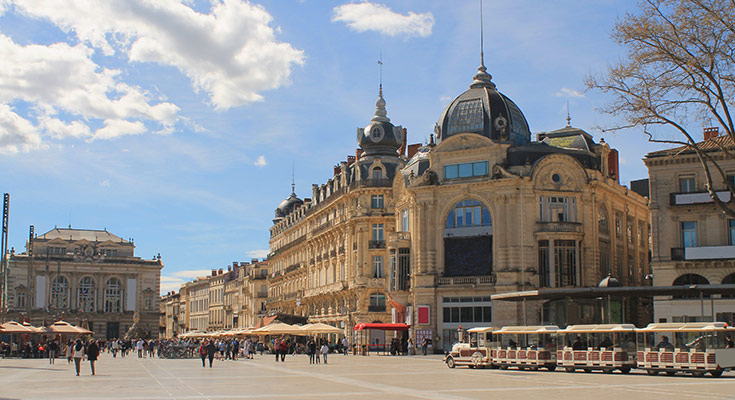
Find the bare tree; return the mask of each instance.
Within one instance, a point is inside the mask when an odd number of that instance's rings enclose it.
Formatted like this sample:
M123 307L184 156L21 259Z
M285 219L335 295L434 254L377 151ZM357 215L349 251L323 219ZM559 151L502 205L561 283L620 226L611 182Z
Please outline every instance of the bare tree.
M602 110L625 121L611 130L635 127L642 127L650 142L680 145L683 151L694 152L699 158L706 180L706 188L711 198L728 215L735 218L735 190L722 166L725 161L735 160L735 127L733 119L733 96L735 92L735 0L641 0L637 13L629 13L616 24L611 36L628 51L626 57L610 67L604 76L590 76L585 80L588 89L597 89L613 96L613 101ZM713 124L723 131L724 135L699 142L694 137L704 124ZM730 201L724 202L717 196L715 186L726 187L730 192ZM667 126L674 135L655 133L654 126Z

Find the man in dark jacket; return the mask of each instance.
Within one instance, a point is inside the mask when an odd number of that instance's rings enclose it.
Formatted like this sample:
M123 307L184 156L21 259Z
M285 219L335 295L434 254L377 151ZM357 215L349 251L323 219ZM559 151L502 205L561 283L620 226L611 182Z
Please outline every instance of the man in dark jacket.
M210 340L207 345L206 348L207 354L209 361L209 365L211 369L212 367L213 360L217 351L217 349L213 342L213 341Z
M91 369L92 375L95 375L95 363L98 357L100 350L96 340L91 339L87 347L87 358L90 362Z

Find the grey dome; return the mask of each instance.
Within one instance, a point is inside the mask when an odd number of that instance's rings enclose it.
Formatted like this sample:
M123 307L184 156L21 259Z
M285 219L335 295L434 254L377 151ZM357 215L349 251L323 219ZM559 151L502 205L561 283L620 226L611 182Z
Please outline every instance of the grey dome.
M497 90L484 66L480 66L469 89L460 95L446 107L435 128L435 132L438 143L453 135L463 133L476 133L501 143L509 143L513 145L524 145L530 142L531 133L526 119L518 106L509 98Z
M608 276L601 281L598 285L598 287L622 287L623 285L615 278L610 274L608 274Z
M386 103L382 95L382 87L381 87L376 105L375 115L369 124L364 128L358 128L357 135L357 141L365 156L381 155L398 157L397 151L402 144L402 128L394 126L387 116Z
M299 199L293 191L290 196L282 201L278 206L275 212L275 217L284 217L291 213L296 206L297 205L303 205L303 200Z

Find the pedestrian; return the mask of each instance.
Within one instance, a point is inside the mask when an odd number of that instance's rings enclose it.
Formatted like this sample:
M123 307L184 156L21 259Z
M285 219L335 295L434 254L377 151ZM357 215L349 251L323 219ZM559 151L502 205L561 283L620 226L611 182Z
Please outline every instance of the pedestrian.
M73 358L73 354L74 342L70 341L69 341L66 347L66 356L68 361L68 365L70 363L72 363Z
M312 339L311 338L307 344L307 354L309 358L309 364L313 364L315 363L314 358L316 350L316 346L314 340Z
M141 339L139 339L136 344L136 349L138 354L138 358L143 358L143 353L144 341Z
M77 339L76 343L73 346L73 356L75 367L76 372L76 376L80 376L80 371L81 363L84 357L85 350L81 340Z
M58 343L55 340L50 342L47 345L48 348L49 364L55 364L55 360L57 352L59 347Z
M321 347L317 344L315 345L314 360L316 364L320 364L321 354Z
M92 375L95 375L95 363L98 357L100 351L99 346L95 340L91 339L87 347L87 358L90 363L91 371Z
M213 341L209 341L208 345L206 346L207 354L209 361L209 365L211 369L212 367L213 360L217 351L217 349Z
M116 355L119 349L119 343L117 340L113 340L110 347L112 352L113 358L116 358Z
M322 345L321 349L322 357L323 355L324 364L327 364L327 356L329 352L329 348L326 342Z
M427 352L428 342L426 338L423 338L421 342L422 352L423 350L423 355L426 356Z
M279 361L280 349L280 339L275 339L272 344L274 353L275 355L275 361L277 362Z
M348 353L349 341L347 337L345 336L342 341L342 345L344 354L346 356Z
M239 340L235 339L233 343L232 351L232 359L235 361L237 361L240 349L240 345ZM250 342L247 339L245 342L246 344ZM248 357L247 355L246 358Z
M285 357L288 351L289 344L287 341L283 340L282 340L280 344L280 350L281 362L285 362Z
M202 367L204 367L206 366L205 361L206 363L207 351L205 347L205 344L202 342L199 347L199 353L202 363Z

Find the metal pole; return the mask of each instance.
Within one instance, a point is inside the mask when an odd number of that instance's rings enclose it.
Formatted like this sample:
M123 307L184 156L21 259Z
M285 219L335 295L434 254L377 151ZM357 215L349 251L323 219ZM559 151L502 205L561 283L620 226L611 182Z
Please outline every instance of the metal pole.
M5 193L4 196L3 208L2 231L0 243L0 249L2 252L2 256L0 260L0 320L4 320L7 298L7 271L8 267L7 258L8 236L9 203L10 199L9 193Z
M716 320L715 316L716 316L714 305L714 294L711 294L710 296L711 306L712 322L715 322Z
M704 303L703 299L704 299L703 293L704 292L700 291L700 296L701 314L701 320L703 323L704 319Z

